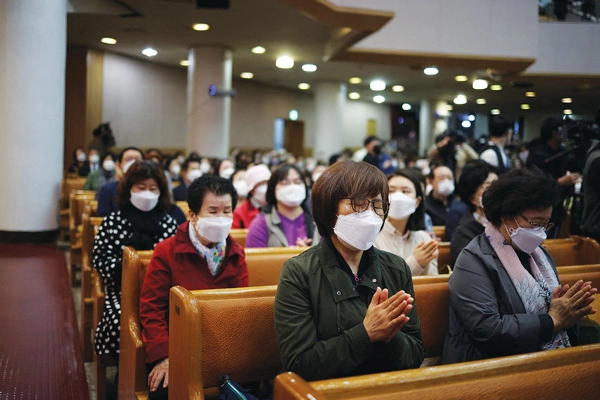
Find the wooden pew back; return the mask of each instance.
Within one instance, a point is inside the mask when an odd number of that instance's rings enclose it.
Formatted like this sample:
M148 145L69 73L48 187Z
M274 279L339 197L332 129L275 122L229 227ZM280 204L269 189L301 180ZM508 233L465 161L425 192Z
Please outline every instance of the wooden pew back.
M450 242L438 242L438 272L441 274L448 274L450 269L451 256L450 255Z
M554 259L557 266L589 264L596 264L600 263L600 245L594 240L590 238L578 236L571 236L573 237L562 239L551 239L547 240L542 244L550 253Z
M245 249L246 261L248 266L249 280L249 286L265 286L278 284L280 274L284 263L290 258L300 254L309 247L278 247L276 248L255 248Z
M446 240L445 235L445 226L433 226L433 232L437 239L441 240L439 241L444 241Z
M170 308L170 324L169 361L171 374L169 380L169 397L180 399L204 399L204 390L214 391L220 385L220 375L228 374L233 381L246 382L273 378L281 369L274 328L273 309L276 286L190 291L178 286L171 289Z
M243 229L239 228L241 229L231 229L230 231L230 235L234 241L236 241L240 246L245 247L246 242L246 238L248 231L248 229Z
M188 220L189 220L189 207L187 201L177 201L176 204L182 211Z

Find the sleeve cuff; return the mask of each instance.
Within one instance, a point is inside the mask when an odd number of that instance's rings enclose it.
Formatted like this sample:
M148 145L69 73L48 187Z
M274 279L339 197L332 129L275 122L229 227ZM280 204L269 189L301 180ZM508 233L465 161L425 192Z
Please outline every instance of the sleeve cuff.
M553 334L554 328L554 324L552 318L549 314L537 314L540 322L540 343L545 343L551 340Z
M152 363L158 360L160 360L169 356L169 344L168 340L165 342L159 343L151 346L146 344L146 363Z

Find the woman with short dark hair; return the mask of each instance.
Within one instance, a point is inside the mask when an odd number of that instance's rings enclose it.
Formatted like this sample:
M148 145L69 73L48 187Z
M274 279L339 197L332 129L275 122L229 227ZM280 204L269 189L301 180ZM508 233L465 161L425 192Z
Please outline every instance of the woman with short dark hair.
M591 304L598 289L591 287L591 283L580 281L571 287L560 285L554 261L548 252L540 245L546 237L545 231L551 228L550 218L553 206L558 199L558 189L555 179L538 170L515 169L499 177L483 194L483 206L489 223L484 232L473 239L459 255L449 281L450 297L449 331L444 346L443 363L451 363L524 353L570 346L568 331L584 316L595 312Z
M161 167L150 161L137 161L127 171L117 190L117 202L121 211L113 212L106 217L100 226L95 239L93 254L93 265L103 279L106 295L103 315L95 333L95 349L98 354L110 354L118 361L119 348L121 275L122 271L122 252L124 247L130 246L138 250L152 250L156 244L174 234L178 223L166 212L171 206L169 190Z
M245 244L245 248L266 247L307 246L315 244L319 240L310 210L305 203L308 196L308 191L302 171L297 166L290 164L283 164L272 173L267 185L266 204L250 224Z
M314 380L419 367L423 360L424 352L418 316L414 307L413 290L410 268L399 256L372 247L389 210L387 178L378 168L366 163L347 160L332 165L315 182L312 193L312 205L315 221L323 241L285 263L279 280L274 309L275 329L279 351L284 370L296 372L307 380Z

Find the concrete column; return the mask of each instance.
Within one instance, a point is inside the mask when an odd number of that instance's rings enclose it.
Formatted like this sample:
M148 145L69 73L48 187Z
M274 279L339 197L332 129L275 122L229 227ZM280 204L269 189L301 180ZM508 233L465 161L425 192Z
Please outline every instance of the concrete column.
M220 90L230 90L232 83L232 50L222 47L197 47L189 50L188 85L188 114L189 128L187 142L187 151L196 151L203 156L223 158L229 154L230 132L231 96L223 96L219 93L215 96L209 96L209 85L214 85Z
M431 108L431 103L429 100L423 99L420 104L419 113L419 143L418 154L427 156L426 155L427 150L432 142L432 131L434 120Z
M343 147L343 130L344 112L346 101L346 94L347 90L345 84L326 82L320 82L315 85L315 130L313 152L313 156L320 160L327 161L331 155L341 151Z
M58 226L58 211L61 181L63 173L64 110L66 47L66 0L1 0L0 5L0 141L0 165L2 189L0 196L0 241L39 241L53 238Z
M487 114L475 114L474 139L478 139L485 135L489 137L489 129L488 125L489 123L489 119Z

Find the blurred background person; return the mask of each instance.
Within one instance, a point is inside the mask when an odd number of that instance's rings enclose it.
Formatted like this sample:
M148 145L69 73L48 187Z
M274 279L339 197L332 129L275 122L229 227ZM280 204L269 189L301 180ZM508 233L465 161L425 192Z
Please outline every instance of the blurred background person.
M489 141L487 145L480 155L480 159L497 168L499 174L503 174L512 168L511 162L505 151L505 147L509 144L511 140L513 123L502 115L491 116L489 123Z
M80 177L85 177L89 174L90 170L89 165L86 154L83 148L79 147L74 150L72 155L73 163L68 167L67 172L72 174L76 174Z
M600 243L600 141L596 141L592 143L587 155L583 172L583 181L582 185L583 189L584 204L581 228L584 234L593 238ZM595 117L596 129L600 124L600 108L596 112Z
M248 195L248 186L245 179L246 169L237 169L231 177L231 181L236 191L238 198L237 204L239 205L245 201Z
M182 180L180 184L173 189L173 197L175 201L187 201L187 192L188 188L192 183L196 179L203 175L203 174L200 168L200 158L191 157L184 161L181 167L181 176Z
M266 195L268 182L271 177L271 171L265 164L259 164L247 169L244 177L248 191L246 200L239 205L234 211L232 228L239 229L247 229L258 213L260 208L267 204Z
M90 172L88 176L84 185L84 190L91 190L96 191L105 184L116 180L115 161L115 157L113 153L107 152L101 160L99 169Z
M445 226L446 219L448 212L449 205L454 197L454 176L451 169L444 165L437 165L432 164L430 174L428 178L428 183L432 185L432 189L425 199L425 211L431 218L434 226Z

